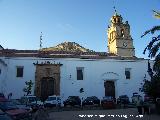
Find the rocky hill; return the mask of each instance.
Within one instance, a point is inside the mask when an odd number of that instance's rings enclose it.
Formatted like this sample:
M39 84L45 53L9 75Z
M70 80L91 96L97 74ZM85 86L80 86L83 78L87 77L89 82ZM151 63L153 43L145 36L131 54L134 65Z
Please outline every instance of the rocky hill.
M58 45L54 47L45 48L41 49L45 51L51 51L49 50L54 51L64 51L79 52L93 52L95 51L91 50L85 48L81 46L77 43L73 42L64 42L60 44L58 44Z

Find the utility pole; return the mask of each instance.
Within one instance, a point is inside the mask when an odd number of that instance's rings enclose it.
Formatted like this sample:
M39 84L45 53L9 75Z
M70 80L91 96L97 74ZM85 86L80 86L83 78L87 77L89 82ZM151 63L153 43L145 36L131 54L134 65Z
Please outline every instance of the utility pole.
M43 35L41 31L40 38L40 51L42 48L42 35Z

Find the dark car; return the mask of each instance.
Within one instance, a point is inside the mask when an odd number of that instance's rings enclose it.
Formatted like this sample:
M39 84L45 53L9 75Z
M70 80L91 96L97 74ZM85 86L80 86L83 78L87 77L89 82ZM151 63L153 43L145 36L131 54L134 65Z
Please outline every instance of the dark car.
M0 97L0 102L3 102L8 100L4 97Z
M5 102L0 102L0 108L2 111L6 113L14 119L17 120L25 118L29 118L30 116L29 115L29 111L28 111L24 109L20 109L14 104L12 103L14 102L8 101L3 101Z
M101 100L101 104L102 108L106 109L111 108L109 109L114 108L115 108L115 99L111 96L107 96L103 97L103 99Z
M7 101L7 100L2 92L1 94L0 92L0 102Z
M81 101L79 97L80 96L69 96L68 99L63 102L64 106L70 105L71 106L75 106L76 105L80 106L81 105Z
M0 97L5 97L3 93L0 93Z
M90 96L92 97L87 97L82 103L83 106L88 105L100 105L100 100L95 96Z
M20 109L25 109L29 111L30 109L31 111L31 107L26 105L26 104L21 102L21 101L17 99L13 99L11 100L13 103L14 104Z
M129 98L127 95L123 95L119 96L119 98L117 100L117 104L129 104L130 103Z
M12 120L12 118L7 114L0 109L0 120Z

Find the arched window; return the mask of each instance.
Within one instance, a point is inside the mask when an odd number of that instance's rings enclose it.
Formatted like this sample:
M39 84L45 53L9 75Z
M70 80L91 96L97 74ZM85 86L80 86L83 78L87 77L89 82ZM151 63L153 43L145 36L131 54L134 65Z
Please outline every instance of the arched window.
M124 37L124 30L122 28L121 33L121 37Z
M117 18L117 23L120 23L120 18Z

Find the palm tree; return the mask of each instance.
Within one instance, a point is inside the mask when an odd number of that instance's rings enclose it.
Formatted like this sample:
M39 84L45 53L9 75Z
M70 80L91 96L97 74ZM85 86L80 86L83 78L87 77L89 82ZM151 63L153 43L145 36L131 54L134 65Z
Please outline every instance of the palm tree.
M159 93L160 89L160 34L156 35L158 34L155 35L155 32L160 31L160 25L156 26L154 26L154 27L144 32L144 34L140 37L143 37L150 33L154 35L149 43L144 50L143 54L145 54L147 50L149 52L148 55L151 58L155 58L154 65L153 64L153 69L155 72L155 74L153 74L151 67L150 69L150 64L148 61L148 72L151 78L151 80L145 80L143 85L142 90L144 93L149 95L155 98L160 97L160 91ZM154 16L158 19L160 19L160 12L154 11L153 9Z
M152 37L152 39L144 50L143 54L145 54L147 50L149 51L149 55L147 55L151 58L155 58L155 62L153 68L153 69L156 73L160 75L160 50L159 52L160 46L160 35ZM153 34L158 31L160 31L160 25L156 26L155 26L149 30L145 31L143 35L140 37L143 37L148 34L150 33ZM154 16L158 19L160 19L160 12L154 11L153 9Z

